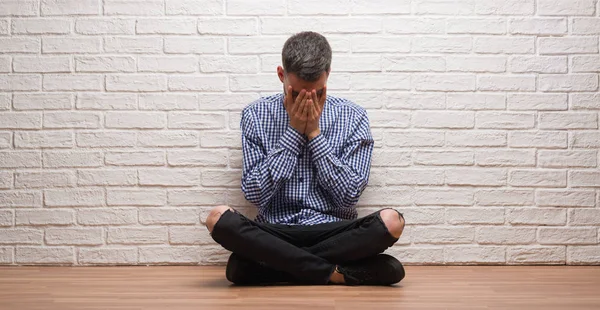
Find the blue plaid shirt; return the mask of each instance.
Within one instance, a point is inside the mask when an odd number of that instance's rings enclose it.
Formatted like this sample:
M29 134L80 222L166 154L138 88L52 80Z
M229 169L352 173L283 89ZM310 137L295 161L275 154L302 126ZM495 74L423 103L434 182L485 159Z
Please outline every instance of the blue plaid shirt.
M284 95L281 93L258 99L243 109L241 120L243 156L242 190L247 200L259 207L256 222L264 222L297 225L310 225L357 218L356 204L368 181L374 141L370 132L367 114L363 108L345 99L327 96L320 120L321 134L310 140L289 125L289 118L283 103Z

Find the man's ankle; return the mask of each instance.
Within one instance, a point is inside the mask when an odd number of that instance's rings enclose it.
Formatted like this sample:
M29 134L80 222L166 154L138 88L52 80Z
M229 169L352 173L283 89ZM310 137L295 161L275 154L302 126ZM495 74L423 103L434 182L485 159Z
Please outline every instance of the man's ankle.
M331 275L330 278L330 282L334 283L335 284L344 284L345 282L345 280L343 274L340 273L337 264L334 271Z

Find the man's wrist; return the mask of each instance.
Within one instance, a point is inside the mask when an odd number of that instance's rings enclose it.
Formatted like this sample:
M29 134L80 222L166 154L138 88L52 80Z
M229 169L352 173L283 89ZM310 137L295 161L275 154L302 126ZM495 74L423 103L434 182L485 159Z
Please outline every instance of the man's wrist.
M311 132L306 134L308 138L309 141L316 137L317 136L322 132L319 131L321 130L317 128L317 129Z

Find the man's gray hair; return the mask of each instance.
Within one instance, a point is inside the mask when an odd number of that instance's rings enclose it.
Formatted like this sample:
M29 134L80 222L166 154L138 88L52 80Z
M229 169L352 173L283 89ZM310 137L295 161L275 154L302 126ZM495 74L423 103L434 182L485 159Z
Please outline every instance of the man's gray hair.
M313 82L319 79L323 72L329 72L331 67L332 55L332 50L326 38L322 35L315 32L308 31L298 33L289 38L285 43L282 52L282 61L283 67L286 73L294 73L301 79L306 81Z

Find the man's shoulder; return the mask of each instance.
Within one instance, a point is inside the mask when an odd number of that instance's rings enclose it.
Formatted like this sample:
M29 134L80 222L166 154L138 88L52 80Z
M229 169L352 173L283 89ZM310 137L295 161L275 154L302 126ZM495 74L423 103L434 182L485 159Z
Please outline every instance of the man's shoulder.
M242 112L244 114L248 113L251 111L269 111L275 109L280 104L283 97L283 93L280 93L267 96L262 96L245 106Z

